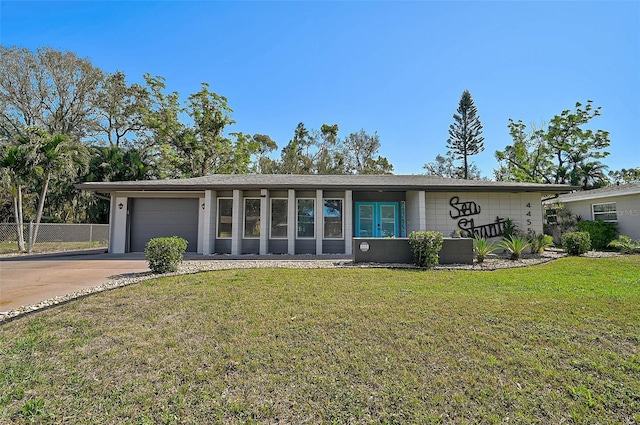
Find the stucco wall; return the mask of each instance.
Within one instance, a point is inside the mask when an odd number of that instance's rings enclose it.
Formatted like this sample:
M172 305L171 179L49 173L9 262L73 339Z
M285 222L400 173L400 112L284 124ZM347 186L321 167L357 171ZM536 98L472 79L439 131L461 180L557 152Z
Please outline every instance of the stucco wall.
M472 219L474 227L487 226L496 223L497 218L504 219L508 218L520 225L521 229L526 232L530 230L540 234L543 230L542 223L542 216L541 197L540 193L487 193L465 192L443 192L439 193L426 193L426 230L434 230L442 232L445 236L449 236L457 228L470 226Z
M575 201L565 201L561 202L575 215L579 215L584 220L593 220L592 205L604 203L615 202L617 211L619 234L628 236L636 240L640 239L640 194L610 197L598 199Z

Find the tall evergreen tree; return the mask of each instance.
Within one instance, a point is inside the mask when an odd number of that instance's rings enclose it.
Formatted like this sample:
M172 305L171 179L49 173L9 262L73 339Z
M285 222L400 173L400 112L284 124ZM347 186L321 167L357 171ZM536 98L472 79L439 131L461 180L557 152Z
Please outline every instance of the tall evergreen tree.
M463 162L463 179L469 179L469 166L468 157L479 153L484 150L484 138L480 136L482 132L482 126L479 118L477 114L477 109L469 91L465 90L462 94L457 111L453 116L455 122L449 127L449 138L447 141L447 147L453 154L455 159L461 159Z

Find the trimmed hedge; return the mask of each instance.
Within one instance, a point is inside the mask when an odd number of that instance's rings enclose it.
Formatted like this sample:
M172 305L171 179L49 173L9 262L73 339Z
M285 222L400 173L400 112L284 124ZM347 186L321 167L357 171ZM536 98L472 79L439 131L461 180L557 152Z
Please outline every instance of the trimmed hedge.
M414 257L414 261L417 266L425 268L430 268L438 264L439 260L439 256L438 254L443 245L444 236L441 232L431 231L414 231L409 234L409 244Z
M598 220L596 221L581 221L577 223L577 228L579 231L588 232L591 239L591 249L598 250L603 250L607 249L609 244L617 238L618 234L617 226L615 223Z
M177 271L179 265L182 261L188 243L185 239L174 236L172 237L153 238L146 244L145 251L145 255L151 271L158 274Z
M562 235L562 244L563 248L567 253L569 255L574 255L574 256L583 254L587 252L591 249L591 243L590 236L588 232L570 232Z

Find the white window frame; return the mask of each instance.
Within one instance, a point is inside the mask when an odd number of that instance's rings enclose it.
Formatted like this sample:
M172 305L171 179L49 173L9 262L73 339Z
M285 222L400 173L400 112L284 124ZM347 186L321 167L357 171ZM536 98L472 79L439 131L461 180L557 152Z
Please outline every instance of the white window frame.
M296 215L295 219L296 223L295 235L296 239L305 240L312 240L316 239L316 232L317 232L315 220L316 216L316 198L296 198ZM313 202L313 206L312 210L314 215L313 216L313 237L306 236L302 237L299 236L299 202L303 200L309 200Z
M618 222L617 213L617 206L616 202L607 202L603 203L591 204L592 220L595 221L600 219L596 217L596 214L612 214L612 213L616 215L616 219L614 220L602 220L600 221L609 222ZM601 212L595 212L595 207L601 205L610 205L608 204L612 204L616 207L613 211Z
M288 226L289 220L288 211L289 211L288 207L288 203L289 199L280 197L278 198L270 198L270 208L269 213L270 217L269 236L270 239L279 239L284 240L288 239ZM286 223L285 224L285 236L272 236L273 226L273 205L274 201L285 201L287 206L285 210Z
M259 197L246 197L244 198L243 199L243 213L242 217L243 223L243 229L242 238L247 240L252 239L260 239L260 233L256 236L246 236L246 223L247 201L250 200L256 200L260 202L261 202L261 198ZM262 218L260 214L258 216L258 222L259 220L261 227L262 225ZM260 209L258 212L261 213Z
M216 239L232 239L233 231L233 213L234 215L233 206L233 197L218 197L217 200L217 216L216 221L217 225L216 230ZM229 236L220 236L220 224L221 214L220 201L227 200L231 201L232 214L231 217L231 231Z
M344 208L345 202L344 198L336 198L332 197L330 198L323 198L322 212L323 228L323 239L330 240L344 240L345 232L345 225ZM326 230L326 224L325 219L327 218L325 215L325 200L334 201L341 201L341 209L340 213L341 223L341 237L328 237L324 234Z

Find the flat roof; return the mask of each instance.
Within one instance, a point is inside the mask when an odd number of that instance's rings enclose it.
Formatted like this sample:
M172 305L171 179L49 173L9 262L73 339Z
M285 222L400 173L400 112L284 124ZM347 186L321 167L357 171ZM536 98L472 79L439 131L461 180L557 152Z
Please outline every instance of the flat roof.
M418 190L439 191L461 190L483 192L539 192L543 194L559 194L569 192L578 188L572 185L502 182L485 180L465 180L426 175L305 175L283 174L216 174L195 178L114 182L88 182L77 184L76 188L88 191L107 193L117 191L146 191L223 190L240 189L244 190L273 189L375 190L390 191Z

